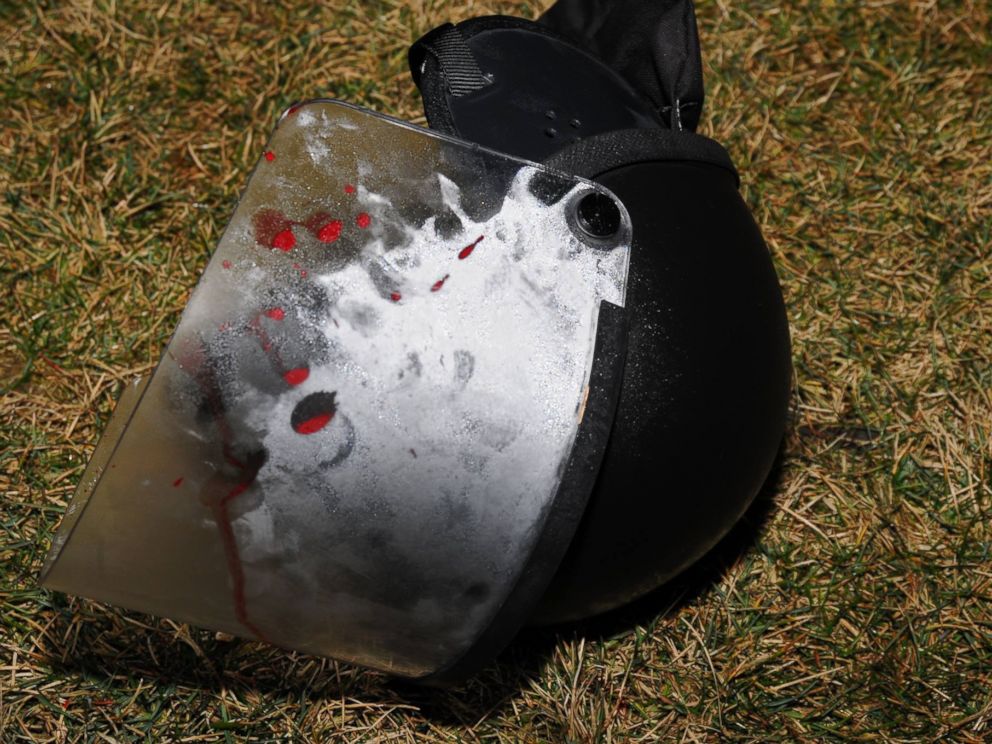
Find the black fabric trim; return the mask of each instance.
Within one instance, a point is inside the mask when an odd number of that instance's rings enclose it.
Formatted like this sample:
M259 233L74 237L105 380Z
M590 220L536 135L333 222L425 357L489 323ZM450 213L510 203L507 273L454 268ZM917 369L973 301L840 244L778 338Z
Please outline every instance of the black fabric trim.
M459 137L448 103L448 95L440 65L436 58L431 55L426 55L414 75L415 82L420 90L427 122L430 129L455 137Z
M505 647L529 618L553 577L574 535L596 481L613 423L623 377L628 325L626 312L623 307L604 301L600 305L587 403L574 443L555 497L549 505L535 545L523 568L521 576L488 626L462 656L445 668L415 681L422 684L438 687L451 686L473 675Z
M410 49L408 58L415 80L423 67L424 58L429 54L434 58L452 96L457 97L482 89L489 84L489 80L479 67L459 28L449 23L433 30L416 42Z
M717 142L701 135L684 131L657 129L635 129L614 131L588 137L565 147L543 163L554 169L592 180L602 173L617 167L650 161L689 161L717 166L730 172L739 187L739 176L726 150Z

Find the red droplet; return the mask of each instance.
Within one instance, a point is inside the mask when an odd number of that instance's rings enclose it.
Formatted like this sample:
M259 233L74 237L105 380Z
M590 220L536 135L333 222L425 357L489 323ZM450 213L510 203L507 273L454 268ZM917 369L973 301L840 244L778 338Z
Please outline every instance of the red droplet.
M289 116L295 113L304 104L299 103L293 105L287 110L285 116Z
M283 379L290 385L294 387L304 382L309 377L309 368L305 367L300 367L288 371L283 375Z
M274 152L270 151L266 151L264 154L265 159L269 162L271 162L275 160L275 156Z
M358 215L356 219L356 223L359 228L367 228L371 223L371 216L367 213L363 212Z
M255 240L261 245L268 247L273 247L273 242L277 236L291 228L292 223L282 212L272 209L263 209L252 216Z
M446 275L434 283L431 288L430 292L436 292L440 290L444 285L446 281L451 275Z
M285 317L285 313L283 309L278 307L275 307L270 309L265 312L266 317L275 320L282 321Z
M393 302L397 302L401 300L402 298L401 294L395 291L390 294L390 298Z
M223 260L222 263L222 267L225 269L230 269L232 265L230 261L228 260Z
M309 273L305 270L301 270L300 273L300 277L303 278L307 278L308 274Z
M356 190L355 186L351 184L347 184L344 188L344 192L348 194L353 194Z
M333 418L337 409L335 392L320 391L307 396L297 403L290 418L290 423L295 432L302 434L311 434L325 427Z
M181 486L184 480L184 478L183 477L179 477L174 481L172 485L177 488Z
M472 254L475 248L484 238L481 234L477 239L470 244L464 247L458 254L458 259L463 260Z
M317 237L319 241L326 243L333 242L339 238L343 226L341 221L337 220L332 220L321 227L317 232Z
M280 250L286 252L290 251L295 246L296 240L294 235L291 229L287 228L276 234L272 241L272 247Z
M306 435L314 433L324 428L330 421L333 417L333 413L322 413L301 422L294 427L297 433Z

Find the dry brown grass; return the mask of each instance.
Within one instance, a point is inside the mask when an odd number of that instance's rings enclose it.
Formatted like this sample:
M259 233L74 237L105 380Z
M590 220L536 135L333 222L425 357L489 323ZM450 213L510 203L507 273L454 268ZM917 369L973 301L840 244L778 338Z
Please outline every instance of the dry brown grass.
M465 689L439 693L396 686L379 675L43 591L34 582L52 533L124 379L153 365L279 110L295 99L328 94L422 123L404 61L407 43L436 23L496 11L534 17L540 3L422 1L233 3L83 0L73 3L1 3L0 256L4 313L0 321L0 489L0 741L717 741L991 741L992 737L992 47L989 2L702 1L698 10L709 81L704 130L729 146L775 259L789 303L797 381L793 421L777 481L735 534L689 575L619 616L556 633L529 632Z

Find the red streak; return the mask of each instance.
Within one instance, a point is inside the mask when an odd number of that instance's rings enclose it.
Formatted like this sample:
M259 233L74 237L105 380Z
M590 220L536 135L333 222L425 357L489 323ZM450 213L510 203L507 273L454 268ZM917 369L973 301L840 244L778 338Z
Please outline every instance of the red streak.
M228 507L229 503L249 488L257 476L260 464L243 463L230 452L233 433L225 415L223 397L215 374L201 347L191 350L189 361L191 367L198 361L199 373L194 372L193 377L204 393L206 406L212 415L219 432L224 459L240 471L241 481L229 489L229 479L219 472L200 489L200 501L209 507L216 523L232 584L232 600L235 616L245 629L261 641L269 642L265 635L248 617L245 593L245 577ZM218 492L226 488L227 492L218 498Z
M431 288L430 292L436 292L440 290L444 285L446 281L451 275L446 275L434 283Z
M295 246L296 240L294 235L291 229L288 228L276 234L272 242L272 247L282 251L287 252Z
M239 496L250 487L252 480L238 484L215 504L212 509L220 534L229 574L232 581L232 597L236 619L259 640L269 642L263 633L248 617L245 593L245 577L238 547L231 522L228 503Z
M179 477L174 481L172 485L177 488L182 485L184 479L183 477Z
M300 423L294 428L297 433L306 435L318 432L322 429L330 422L334 415L333 413L322 413Z
M367 213L363 212L358 215L356 219L356 223L359 228L367 228L371 223L371 216Z
M458 254L458 259L463 260L467 258L473 252L475 248L484 238L481 234L476 240L462 249Z
M271 162L275 160L275 154L271 151L266 151L264 154L265 159L269 162Z
M273 343L266 330L260 322L260 318L257 317L248 325L256 337L263 351L267 354L271 354L273 364L280 370L286 369L278 350L273 348Z
M335 242L339 237L343 226L341 221L337 220L332 220L320 228L317 233L317 237L319 241L326 243Z
M44 354L40 354L39 357L49 366L59 372L64 373L65 371L63 368L51 360Z
M281 321L285 318L285 313L283 309L278 307L269 309L265 312L265 316L269 318L274 320Z
M288 371L283 374L283 378L290 386L297 386L306 380L309 375L309 368L305 367L300 367Z

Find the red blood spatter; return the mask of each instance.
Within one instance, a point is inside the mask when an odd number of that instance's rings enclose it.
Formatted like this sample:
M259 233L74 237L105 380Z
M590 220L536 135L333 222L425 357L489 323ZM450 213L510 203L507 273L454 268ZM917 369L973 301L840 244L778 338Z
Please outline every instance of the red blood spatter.
M288 116L295 114L303 104L299 103L293 105L287 110L285 115Z
M283 309L279 307L275 307L265 311L265 316L269 318L274 320L281 321L285 318L285 313Z
M358 215L356 219L356 223L359 228L367 228L371 223L371 216L367 213L363 212Z
M291 229L287 228L276 234L272 241L271 247L286 252L290 251L295 245L296 239Z
M301 278L307 278L308 274L309 273L305 270L301 270L299 274Z
M298 433L304 435L308 435L321 430L332 420L333 414L327 413L323 413L303 421L296 425L293 429Z
M401 294L398 292L393 291L390 295L390 299L394 302L399 302L402 298Z
M200 491L200 501L210 508L218 530L232 585L232 602L236 618L247 631L260 640L267 641L266 635L248 618L244 573L228 507L229 503L251 486L264 462L264 457L247 457L244 461L234 456L232 445L234 434L227 418L220 382L202 344L186 351L186 356L190 364L183 367L193 378L203 392L206 409L212 415L220 437L222 454L226 462L238 471L238 481L232 488L230 476L218 472L203 485ZM192 363L199 359L199 364Z
M222 263L222 267L225 269L230 269L232 265L230 261L228 260L223 260Z
M346 184L344 188L344 192L348 194L352 194L355 193L356 189L354 185L350 184Z
M336 392L320 391L307 396L297 403L291 415L290 420L291 427L299 434L312 434L321 430L332 420L336 413Z
M296 386L304 382L308 378L310 370L306 367L301 367L289 370L283 374L283 379L291 386Z
M291 228L292 223L282 212L272 209L264 209L256 212L252 219L255 241L266 248L271 248L277 236Z
M341 220L331 220L318 229L317 234L317 239L324 243L328 243L336 241L339 237L343 226Z
M248 617L244 573L236 538L232 527L228 504L249 488L254 480L254 474L251 480L236 484L212 509L220 534L228 570L232 583L232 597L235 615L238 621L258 639L269 642L262 632Z
M316 236L320 229L328 222L332 220L332 215L326 211L323 210L312 213L306 220L301 223L296 223L303 225L308 231Z
M484 239L484 235L480 235L477 239L470 244L461 249L461 250L458 254L458 259L463 260L470 256L473 251L478 244Z
M274 152L270 151L266 151L264 154L265 159L269 162L270 162L274 161L276 156L275 156Z
M179 477L172 483L173 487L177 488L181 486L184 480L184 478L183 477Z
M446 281L451 275L446 275L434 283L431 288L430 292L438 292L444 285Z

